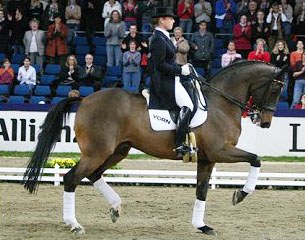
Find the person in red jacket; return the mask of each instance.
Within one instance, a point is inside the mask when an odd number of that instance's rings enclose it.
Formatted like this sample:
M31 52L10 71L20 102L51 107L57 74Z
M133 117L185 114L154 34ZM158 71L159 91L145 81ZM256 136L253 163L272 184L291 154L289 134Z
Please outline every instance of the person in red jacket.
M56 14L53 19L55 19L53 24L49 25L47 33L47 38L46 55L47 55L49 59L49 63L53 64L57 64L60 63L63 67L66 59L66 56L68 53L67 39L68 33L68 29L66 25L62 23L60 14Z
M236 50L236 51L240 53L243 58L246 59L248 55L251 50L251 38L252 32L251 23L249 22L247 22L247 17L246 15L242 15L240 18L240 22L238 24L234 25L233 32L234 39Z
M190 35L192 32L193 21L194 13L194 5L193 0L183 0L179 2L177 12L177 16L178 14L180 24L179 25L183 30L184 33L186 33L186 39L190 40L191 35Z
M264 39L260 38L259 37L256 41L256 50L250 52L248 56L248 60L255 60L262 61L268 63L270 63L271 59L270 53L269 52L265 50L266 43Z

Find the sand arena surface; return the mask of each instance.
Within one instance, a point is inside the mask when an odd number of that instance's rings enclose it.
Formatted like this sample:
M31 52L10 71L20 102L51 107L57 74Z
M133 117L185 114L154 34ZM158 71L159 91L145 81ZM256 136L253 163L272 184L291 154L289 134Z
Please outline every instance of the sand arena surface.
M204 239L227 240L305 240L305 190L258 190L253 194L247 197L245 201L236 206L231 206L231 199L234 189L223 189L209 190L207 204L205 222L219 233L215 238L198 233L191 225L191 218L195 194L195 187L166 187L128 186L113 186L122 198L122 215L116 223L111 222L108 203L89 185L79 186L76 191L76 215L78 220L86 229L86 236L75 236L69 233L69 229L62 223L62 200L63 186L55 187L50 184L41 184L37 195L31 195L23 189L22 185L14 183L8 183L0 182L0 239L30 239L34 240L47 239L112 239L133 240L152 239L173 240ZM144 165L150 169L163 169L184 170L193 170L196 164L183 164L178 162L158 161L154 163L136 160L132 161L122 161L123 169L144 169ZM262 172L278 168L278 172L288 172L292 169L305 172L305 164L283 164L263 164ZM248 169L248 164L234 166L235 171L243 171ZM231 168L235 164L229 164L225 167ZM11 159L10 166L16 160ZM4 161L0 162L2 167Z

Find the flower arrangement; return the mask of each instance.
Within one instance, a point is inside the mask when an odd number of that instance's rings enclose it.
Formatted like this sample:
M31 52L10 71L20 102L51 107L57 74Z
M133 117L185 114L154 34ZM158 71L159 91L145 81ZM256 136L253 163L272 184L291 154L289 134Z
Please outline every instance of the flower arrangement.
M74 159L68 158L53 158L55 159L51 159L46 162L45 167L48 168L54 168L57 163L60 167L61 168L71 168L76 165L76 164L78 161Z

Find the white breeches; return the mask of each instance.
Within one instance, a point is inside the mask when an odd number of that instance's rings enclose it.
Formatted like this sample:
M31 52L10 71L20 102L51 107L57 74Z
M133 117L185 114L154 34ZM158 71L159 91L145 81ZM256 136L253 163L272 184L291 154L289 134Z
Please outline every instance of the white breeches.
M178 76L176 76L175 79L175 97L176 103L180 108L186 106L184 107L188 107L192 112L193 110L194 106L192 101L189 95L186 90L183 86L180 81L180 77Z

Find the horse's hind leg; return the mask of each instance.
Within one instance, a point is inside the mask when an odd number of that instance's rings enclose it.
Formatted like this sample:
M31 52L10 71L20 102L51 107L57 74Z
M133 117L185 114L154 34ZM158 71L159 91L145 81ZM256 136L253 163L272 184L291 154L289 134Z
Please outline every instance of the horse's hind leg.
M115 151L104 163L101 167L100 167L91 175L87 178L93 183L93 185L101 195L105 197L105 198L111 206L110 213L112 222L116 222L120 215L121 209L121 199L119 195L114 191L114 189L105 182L102 176L103 172L105 171L112 166L116 164L126 157L127 156L130 149L130 145L127 143L123 143L117 147Z
M81 234L85 233L84 229L78 222L75 215L75 189L82 179L92 174L95 169L99 168L93 164L89 164L89 158L87 158L82 155L80 162L69 171L64 177L64 183L63 206L63 219L66 224L71 227L71 231L76 233Z
M201 160L202 161L198 161L197 170L197 177L196 194L196 198L193 211L192 221L192 225L197 229L208 235L216 235L216 232L211 228L204 223L204 218L206 202L206 198L208 190L209 185L209 181L213 168L215 164L214 163L204 162Z

